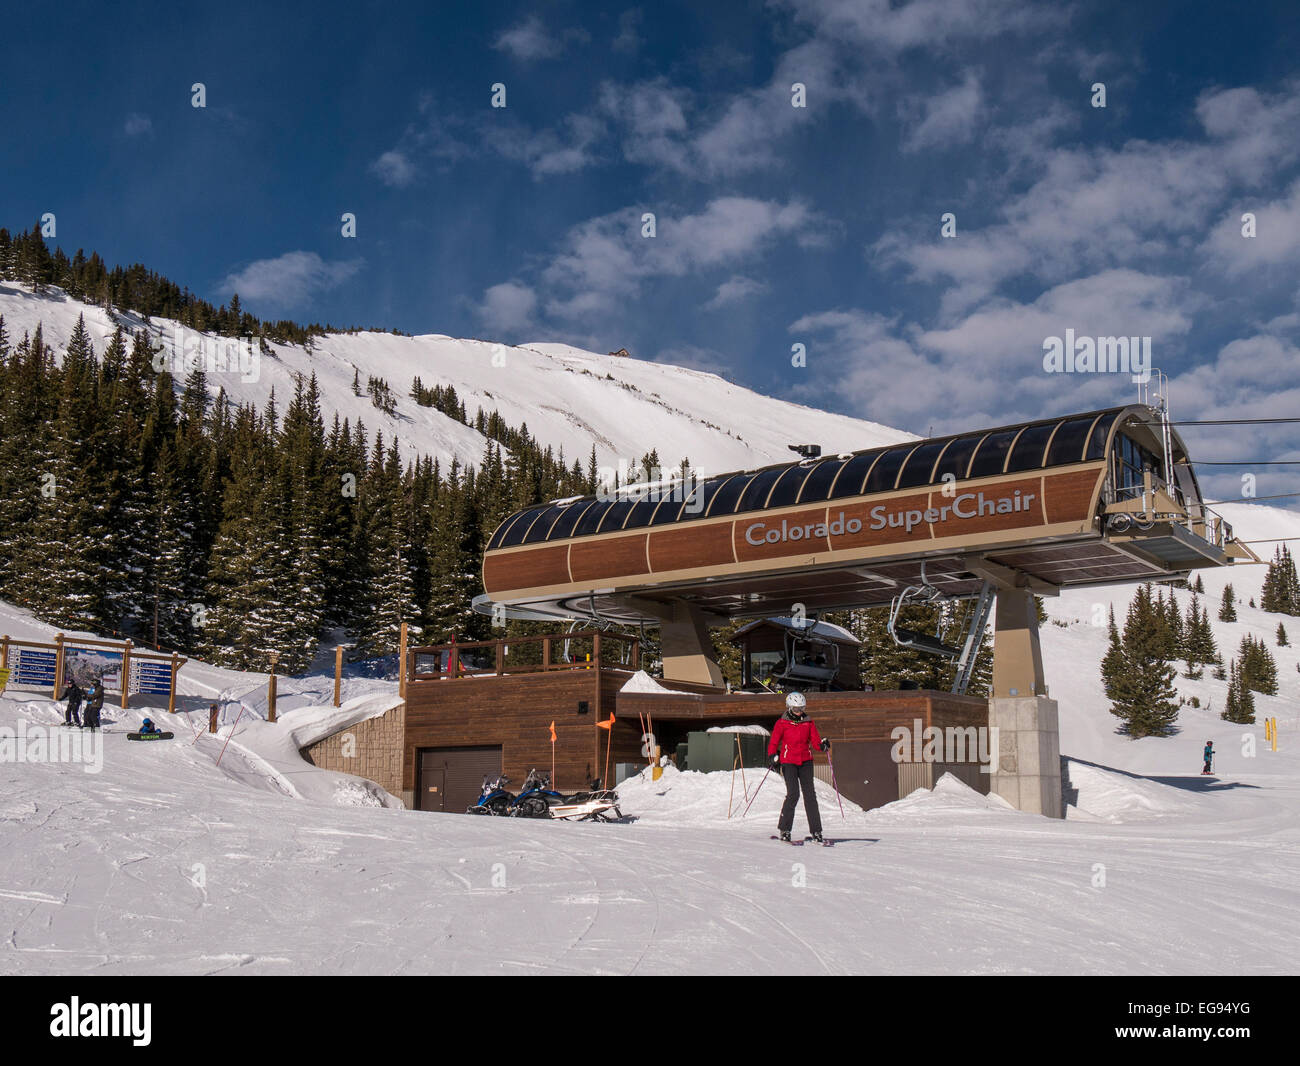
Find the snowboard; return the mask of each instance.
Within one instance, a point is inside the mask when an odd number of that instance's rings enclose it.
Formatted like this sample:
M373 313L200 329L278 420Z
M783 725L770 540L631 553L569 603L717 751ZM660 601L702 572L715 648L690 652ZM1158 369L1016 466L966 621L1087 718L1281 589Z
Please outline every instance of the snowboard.
M137 733L127 733L127 739L133 741L156 741L173 739L174 735L172 732L164 732L160 733L147 734Z

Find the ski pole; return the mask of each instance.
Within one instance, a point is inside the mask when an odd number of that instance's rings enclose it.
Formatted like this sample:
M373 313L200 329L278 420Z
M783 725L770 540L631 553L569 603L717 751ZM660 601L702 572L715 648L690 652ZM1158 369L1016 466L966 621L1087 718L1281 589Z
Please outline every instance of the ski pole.
M837 784L832 760L829 751L827 752L828 762L832 777L832 782L837 798L842 820L846 820L843 810L842 801Z
M770 766L756 789L754 797L750 799L749 803L746 807L744 812L742 815L742 820L747 814L749 809L752 805L758 794L771 772Z

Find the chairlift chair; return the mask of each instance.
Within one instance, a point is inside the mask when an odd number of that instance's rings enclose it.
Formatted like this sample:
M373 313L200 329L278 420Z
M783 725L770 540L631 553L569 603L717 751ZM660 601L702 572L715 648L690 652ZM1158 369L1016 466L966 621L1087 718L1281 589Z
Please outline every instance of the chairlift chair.
M800 687L812 686L825 691L839 672L839 646L832 641L814 635L817 618L810 615L804 624L786 628L784 636L784 668L771 675L784 684ZM807 631L806 635L797 633L794 629L803 629Z
M932 635L898 625L899 615L904 607L912 605L938 605L949 598L940 589L929 582L926 575L926 562L922 560L919 584L907 586L892 600L886 629L896 644L957 661L957 668L951 691L955 694L965 694L971 678L981 639L993 601L994 591L988 580L983 582L973 609L968 612L957 645L944 642L947 627L942 610L938 612L936 632Z

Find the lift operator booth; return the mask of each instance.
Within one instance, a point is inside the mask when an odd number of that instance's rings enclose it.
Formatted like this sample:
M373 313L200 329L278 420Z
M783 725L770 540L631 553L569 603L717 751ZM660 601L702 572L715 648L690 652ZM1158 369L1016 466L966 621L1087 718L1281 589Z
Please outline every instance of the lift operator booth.
M798 604L814 618L818 612L892 605L890 632L895 639L958 661L957 693L964 693L983 626L991 614L994 628L994 671L986 724L999 728L999 768L989 787L1021 810L1061 816L1057 704L1045 690L1033 595L1054 596L1063 588L1176 579L1198 568L1258 560L1204 504L1185 446L1160 406L1133 405L714 476L674 490L631 486L603 496L562 500L520 511L505 520L489 541L483 563L484 589L475 608L527 619L581 620L594 626L659 627L665 686L721 692L724 678L712 656L709 628L735 618L789 616ZM970 630L956 646L896 626L900 603L973 598Z

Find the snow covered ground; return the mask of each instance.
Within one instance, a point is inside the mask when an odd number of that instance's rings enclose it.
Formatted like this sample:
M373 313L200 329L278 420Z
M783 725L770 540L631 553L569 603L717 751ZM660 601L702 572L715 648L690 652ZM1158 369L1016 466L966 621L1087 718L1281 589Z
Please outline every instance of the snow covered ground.
M390 682L357 681L345 707L304 706L267 725L250 695L237 727L229 714L217 736L201 732L211 697L260 688L260 679L191 662L182 673L186 711L171 718L148 709L106 712L102 770L89 774L81 764L0 762L0 973L37 973L982 973L1293 973L1300 940L1300 721L1295 648L1275 648L1284 695L1258 698L1259 726L1229 726L1215 710L1184 708L1177 737L1132 742L1116 735L1097 681L1106 627L1093 625L1094 603L1114 603L1121 618L1130 589L1071 594L1050 602L1043 640L1050 685L1059 702L1073 804L1065 821L1021 814L946 777L936 788L866 813L818 788L830 849L772 842L781 789L769 779L745 818L739 815L762 776L666 772L658 783L644 775L619 787L627 824L571 824L428 814L382 808L393 799L369 783L310 767L294 752L331 722L381 713L396 697ZM11 693L0 699L0 730L53 724L63 712L43 695ZM1278 619L1241 605L1238 624L1213 623L1222 651L1230 651L1245 631L1270 637ZM171 743L129 744L123 734L148 711L178 735ZM49 628L0 603L0 630L37 638ZM1179 679L1179 688L1221 708L1224 682ZM1293 535L1300 518L1259 511L1265 535ZM1257 594L1262 567L1231 574L1242 602ZM1220 753L1215 778L1199 776L1199 748L1211 737ZM1280 751L1266 751L1261 722L1269 714L1280 720ZM320 681L282 682L309 703Z

